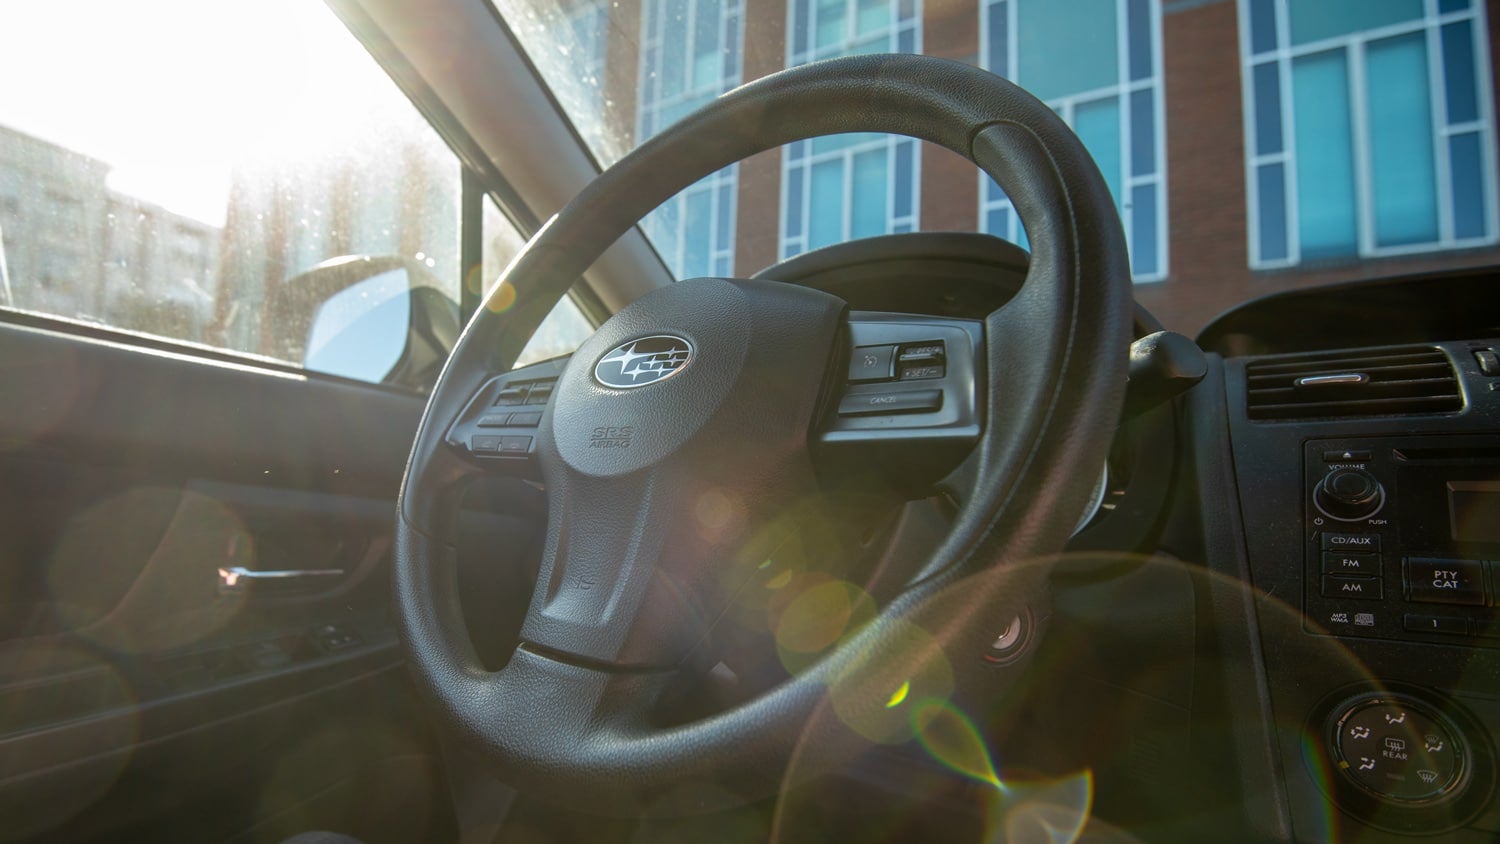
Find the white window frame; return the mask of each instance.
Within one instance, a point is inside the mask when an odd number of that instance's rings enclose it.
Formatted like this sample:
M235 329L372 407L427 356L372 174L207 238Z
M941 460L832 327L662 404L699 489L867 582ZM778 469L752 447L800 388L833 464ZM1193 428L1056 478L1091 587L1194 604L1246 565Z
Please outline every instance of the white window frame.
M1134 283L1150 283L1164 281L1170 274L1168 197L1166 159L1166 130L1163 67L1163 36L1161 0L1149 0L1152 73L1141 79L1131 80L1128 8L1127 0L1115 0L1117 23L1117 72L1119 83L1046 101L1070 127L1074 124L1075 108L1081 104L1112 98L1120 102L1120 181L1122 196L1118 197L1127 248L1134 242L1133 214L1129 213L1135 188L1154 186L1157 192L1156 211L1157 269L1152 273L1132 274ZM979 0L980 66L1014 81L1017 77L1018 48L1018 7L1022 2L1047 2L1043 0ZM1133 174L1133 129L1130 102L1133 93L1150 90L1153 103L1154 173L1145 177ZM1020 240L1020 219L1009 199L993 200L987 197L987 175L979 174L978 229L984 232L990 211L1010 210L1009 232L992 232L1016 243ZM992 7L1005 1L1008 68L994 69L988 37Z
M638 96L636 114L637 139L642 141L663 129L662 117L669 108L704 96L716 96L739 86L743 73L745 26L745 0L730 0L722 5L718 38L721 51L731 45L736 51L733 74L718 73L714 83L688 88L664 100L660 95L662 79L648 67L647 57L655 52L658 69L662 63L663 34L665 30L665 0L642 0L640 11L641 38L638 62L638 93L650 86L653 94L650 105L643 105L644 99ZM705 192L709 194L710 217L708 230L711 241L708 252L708 275L733 276L737 218L738 163L704 178L668 201L676 204L675 254L661 253L664 243L659 237L650 239L675 278L681 278L687 255L687 209L689 199ZM691 65L691 42L696 26L697 3L689 1L684 31L688 40L683 44L685 68ZM720 198L724 192L728 193L727 239L721 243L716 240L721 227ZM659 207L642 224L648 231L659 230L664 224L663 210ZM728 28L731 15L737 20L736 38L730 43ZM645 131L647 113L651 115L651 133Z
M1440 14L1437 0L1425 0L1423 18L1291 46L1287 0L1274 0L1276 48L1257 54L1252 52L1250 0L1237 0L1241 59L1249 265L1254 270L1280 269L1302 265L1297 193L1297 162L1291 68L1294 58L1341 48L1346 50L1357 213L1356 252L1350 259L1383 258L1493 245L1500 240L1500 211L1497 207L1494 96L1491 83L1486 0L1472 0L1468 9ZM1365 113L1365 50L1369 42L1420 32L1426 37L1439 233L1437 241L1381 247L1376 244L1368 117ZM1479 132L1486 229L1482 236L1460 239L1454 236L1449 137L1470 132ZM1473 38L1479 120L1448 126L1441 32L1442 25L1469 19ZM1268 260L1261 258L1259 166L1283 163L1287 258ZM1276 62L1282 125L1282 152L1263 155L1256 154L1256 117L1253 68Z
M853 163L856 156L866 152L884 150L887 158L885 225L886 234L920 231L921 177L921 147L914 139L888 135L838 149L813 154L811 140L803 142L806 152L794 163L784 148L782 157L778 233L778 256L782 260L808 251L811 225L811 174L815 164L843 159L842 224L839 241L847 241L852 237L853 215ZM796 51L794 37L798 0L787 0L786 49L788 67L846 54L853 48L882 39L896 48L903 30L912 32L912 53L922 53L922 0L890 0L891 24L875 33L857 34L857 0L845 0L844 37L834 44L817 47L815 43L818 0L806 0L808 44L806 50ZM894 213L896 184L894 163L898 144L912 144L912 192L910 213L898 216ZM790 201L801 202L801 233L789 237L787 208ZM800 197L792 197L789 190L792 171L801 169L802 188ZM903 20L900 9L905 2L912 6L911 14Z

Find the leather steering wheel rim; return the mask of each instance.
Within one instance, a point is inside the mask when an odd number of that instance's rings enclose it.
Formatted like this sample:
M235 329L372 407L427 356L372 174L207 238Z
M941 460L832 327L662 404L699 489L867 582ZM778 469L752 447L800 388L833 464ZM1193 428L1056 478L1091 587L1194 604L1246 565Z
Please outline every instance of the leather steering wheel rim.
M697 800L696 811L745 802L776 792L793 756L836 755L869 741L860 719L878 719L893 687L942 658L958 673L994 685L1015 682L1011 674L979 664L996 619L1043 588L1023 564L1061 551L1107 455L1123 399L1131 310L1130 279L1121 224L1108 188L1081 143L1052 110L1006 80L965 64L920 55L839 58L787 70L735 89L640 146L596 179L533 238L461 336L429 399L404 477L395 528L394 596L408 661L421 689L463 741L518 790L596 811L635 813L662 810L662 796L682 782L713 782L715 797ZM1003 186L1026 226L1033 254L1026 281L1013 300L984 320L989 379L979 396L986 421L972 460L979 478L922 578L801 674L744 705L682 726L656 727L645 706L665 687L671 666L618 665L524 641L503 669L490 673L479 663L462 623L451 529L463 483L479 470L445 443L444 432L488 378L509 370L529 332L575 280L616 238L663 201L707 175L753 154L802 139L851 131L912 135L966 156ZM750 286L776 282L679 283L678 297L772 296L777 313L825 309L802 335L831 343L837 305ZM693 311L653 292L612 319L639 335L659 315ZM559 408L582 386L604 346L584 344L559 383ZM543 440L557 440L545 469L566 452L570 412L558 408L543 421ZM549 550L568 545L550 525Z

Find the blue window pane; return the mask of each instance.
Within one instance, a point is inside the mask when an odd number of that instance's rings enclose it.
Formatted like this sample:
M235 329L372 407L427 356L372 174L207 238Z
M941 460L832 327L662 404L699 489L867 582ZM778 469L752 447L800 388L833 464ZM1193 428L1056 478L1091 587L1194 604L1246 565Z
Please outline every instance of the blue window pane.
M808 249L814 249L841 241L843 237L844 163L842 158L820 163L812 167L811 180L809 235Z
M715 86L721 77L722 61L720 55L719 37L721 0L697 0L694 22L692 76L688 86L694 90Z
M900 21L908 21L914 19L916 15L916 0L899 0L898 5L898 17Z
M815 47L819 48L834 45L843 40L845 36L845 15L846 9L844 0L816 0Z
M686 215L684 237L684 257L682 270L678 277L695 277L707 275L709 271L709 257L711 250L711 194L705 191L689 195L686 201Z
M907 54L911 54L916 52L915 43L915 31L911 29L903 29L897 35L897 41L896 52Z
M1040 99L1047 100L1116 85L1119 81L1119 68L1116 0L1047 0L1043 2L1024 2L1017 9L1017 30L1024 35L1024 47L1017 57L1017 81Z
M1153 175L1156 169L1156 150L1154 97L1150 89L1134 91L1130 95L1131 121L1131 146L1132 174L1138 176Z
M1288 248L1287 217L1284 164L1276 163L1257 167L1256 180L1258 192L1258 222L1260 260L1268 262L1287 260L1289 253Z
M1454 236L1461 239L1484 237L1488 226L1482 178L1482 152L1479 133L1473 132L1452 136L1449 140L1454 226Z
M782 248L782 258L790 258L799 254L803 251L801 245L796 243L785 243Z
M730 276L731 272L730 262L728 257L721 256L714 259L714 265L713 274L717 277L721 278Z
M1438 239L1438 214L1426 34L1420 32L1370 43L1366 49L1367 109L1370 132L1370 164L1372 180L1376 244L1385 246L1432 242Z
M1145 79L1152 75L1153 61L1152 32L1149 0L1129 0L1127 9L1130 79L1135 80Z
M793 55L800 58L807 52L808 46L809 0L793 0Z
M687 28L687 0L666 0L660 79L661 97L665 99L680 95L685 91Z
M892 226L891 233L895 234L908 233L914 230L913 229L910 223L900 223Z
M655 111L647 110L641 115L641 134L643 138L650 138L655 132Z
M681 240L679 226L683 202L680 195L663 204L647 218L647 228L651 240L676 277L682 278L679 254Z
M717 205L717 226L713 247L717 249L728 249L732 241L732 228L734 191L726 185L715 190Z
M985 176L983 179L985 185L986 197L986 202L1008 202L1009 200L1003 189L992 179Z
M986 31L984 35L988 54L988 70L1002 76L1009 76L1008 31L1008 20L1007 3L1002 1L989 4Z
M886 136L878 133L847 133L816 138L811 141L811 154L818 155L843 149L865 143L881 140Z
M984 232L1003 238L1010 238L1010 218L1012 213L1009 209L1002 208L989 210L985 215Z
M1441 32L1448 124L1459 124L1478 120L1479 116L1472 25L1469 20L1445 25Z
M788 146L788 157L791 162L799 161L806 153L807 141L796 141Z
M1131 219L1132 225L1131 248L1132 273L1137 276L1155 276L1160 270L1157 239L1157 187L1153 185L1142 185L1132 189L1132 200Z
M652 80L660 73L657 60L657 51L655 47L646 49L644 63L646 78L641 86L642 107L647 108L654 103L656 85L652 84Z
M890 0L856 0L856 36L866 35L888 27L892 22L890 4Z
M1288 0L1288 8L1291 43L1297 45L1422 18L1425 14L1424 0Z
M790 168L787 175L787 188L785 200L786 236L789 239L801 237L803 232L802 210L803 206L803 181L805 168L799 166Z
M1253 70L1254 117L1256 145L1255 154L1264 155L1282 152L1283 146L1283 134L1279 68L1275 61L1256 66Z
M886 233L887 226L887 182L888 154L886 150L880 149L859 154L853 157L853 185L851 201L851 238L870 237Z
M914 188L913 158L914 144L908 141L898 143L895 150L894 175L893 217L900 218L912 215Z
M1470 0L1439 0L1439 9L1440 13L1445 13L1465 10L1470 7Z
M1275 27L1276 23L1275 17L1274 0L1250 0L1249 8L1251 47L1253 53L1258 54L1276 49L1277 44Z
M740 52L739 19L737 15L732 15L725 21L725 39L724 43L726 47L723 51L723 66L721 91L726 91L733 87L740 74L740 69L738 65Z
M1122 173L1120 107L1118 98L1111 97L1106 99L1078 105L1075 110L1074 129L1097 164L1118 206L1122 201L1121 184Z
M646 27L645 31L648 38L654 35L657 30L659 11L661 4L659 0L647 0L646 4Z
M1356 209L1347 70L1344 49L1338 49L1296 59L1292 67L1293 113L1295 125L1295 147L1298 157L1296 188L1299 217L1298 229L1303 257L1310 259L1354 255L1357 251Z

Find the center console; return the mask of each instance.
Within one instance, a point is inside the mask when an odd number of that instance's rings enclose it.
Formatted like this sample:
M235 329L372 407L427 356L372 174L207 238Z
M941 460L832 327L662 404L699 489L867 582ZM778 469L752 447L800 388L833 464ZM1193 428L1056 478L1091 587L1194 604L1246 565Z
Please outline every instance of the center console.
M1224 386L1246 571L1253 590L1266 705L1295 839L1305 840L1399 841L1443 832L1449 840L1489 841L1500 837L1500 807L1496 797L1496 737L1500 735L1500 368L1484 365L1500 342L1485 340L1226 361Z

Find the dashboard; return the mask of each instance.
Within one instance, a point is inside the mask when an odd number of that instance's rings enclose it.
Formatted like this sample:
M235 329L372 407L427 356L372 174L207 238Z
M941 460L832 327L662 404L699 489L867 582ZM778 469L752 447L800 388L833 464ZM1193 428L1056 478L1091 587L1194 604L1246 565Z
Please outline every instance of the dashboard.
M1477 293L1493 276L1469 273L1306 292L1256 302L1222 318L1199 339L1222 352L1222 399L1237 513L1225 513L1224 566L1240 566L1255 602L1253 641L1265 676L1256 711L1277 746L1286 805L1298 836L1393 840L1442 832L1490 841L1500 830L1495 801L1495 741L1500 729L1500 478L1500 320L1490 297ZM1323 325L1333 326L1312 349Z
M1131 397L1094 499L1052 580L1052 604L1032 619L996 619L994 645L973 658L1000 663L1046 615L1052 632L1037 661L1044 666L1027 709L979 720L1002 754L1040 770L1093 769L1098 816L1144 831L1201 797L1200 822L1210 829L1231 813L1252 819L1253 833L1268 840L1406 841L1442 832L1451 840L1489 841L1500 834L1496 740L1500 735L1500 308L1480 292L1496 280L1478 272L1285 293L1248 304L1223 316L1199 336L1201 369L1154 357L1160 375L1132 367ZM1001 240L973 235L904 235L838 245L770 267L760 277L809 284L844 297L856 311L846 353L849 376L830 401L819 451L836 454L840 442L873 435L889 445L882 482L911 493L956 467L978 431L973 391L985 376L973 352L984 340L980 317L1008 301L1025 278L1026 254ZM449 446L526 467L564 357L497 376L448 433ZM953 454L921 473L902 462L901 442L949 442ZM629 447L633 432L627 426L595 432L600 447ZM1136 351L1162 327L1141 309L1135 317ZM942 497L929 502L928 544L941 538ZM888 538L916 558L932 547L895 531Z

